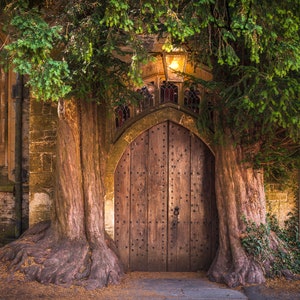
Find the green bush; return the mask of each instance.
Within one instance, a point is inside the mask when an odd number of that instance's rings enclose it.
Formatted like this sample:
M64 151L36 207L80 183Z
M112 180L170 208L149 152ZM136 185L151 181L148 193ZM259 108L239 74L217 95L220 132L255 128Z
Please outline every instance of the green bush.
M274 216L268 215L266 223L258 225L253 222L249 222L244 216L243 221L246 226L244 233L242 236L241 241L242 245L248 254L252 256L262 265L267 261L268 261L269 270L266 270L266 274L271 277L283 275L283 271L288 270L295 274L300 274L300 251L299 230L298 215L296 211L288 214L288 217L283 228L279 226L278 219ZM277 241L276 243L269 237L273 231L277 237Z

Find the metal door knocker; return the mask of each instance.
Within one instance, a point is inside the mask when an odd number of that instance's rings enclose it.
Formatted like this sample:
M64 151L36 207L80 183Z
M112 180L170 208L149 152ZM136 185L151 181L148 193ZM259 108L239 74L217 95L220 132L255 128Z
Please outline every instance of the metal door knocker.
M172 228L176 229L174 228L176 228L178 223L179 223L178 218L179 212L179 208L177 205L174 209L174 213L173 211L174 217L172 223Z

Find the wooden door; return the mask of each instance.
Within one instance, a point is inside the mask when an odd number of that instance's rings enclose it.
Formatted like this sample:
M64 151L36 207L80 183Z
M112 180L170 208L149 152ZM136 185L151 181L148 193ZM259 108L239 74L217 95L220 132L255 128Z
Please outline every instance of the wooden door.
M136 138L126 150L118 164L115 174L115 241L122 261L126 270L145 271L194 271L208 269L216 252L217 240L217 216L214 189L214 157L206 145L197 137L185 128L172 122L167 121L151 128Z

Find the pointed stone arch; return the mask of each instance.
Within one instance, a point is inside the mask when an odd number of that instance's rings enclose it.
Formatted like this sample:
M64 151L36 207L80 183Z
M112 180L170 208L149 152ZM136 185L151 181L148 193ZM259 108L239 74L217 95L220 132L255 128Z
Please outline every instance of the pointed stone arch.
M214 150L206 137L201 135L197 127L197 118L184 111L180 110L176 105L165 105L159 109L148 113L148 114L137 119L124 129L121 134L117 135L114 142L111 146L108 156L106 165L105 184L106 189L105 202L105 226L106 230L111 237L114 238L114 175L118 164L123 154L129 145L141 134L153 126L165 121L169 121L182 126L199 138L204 142L214 155Z

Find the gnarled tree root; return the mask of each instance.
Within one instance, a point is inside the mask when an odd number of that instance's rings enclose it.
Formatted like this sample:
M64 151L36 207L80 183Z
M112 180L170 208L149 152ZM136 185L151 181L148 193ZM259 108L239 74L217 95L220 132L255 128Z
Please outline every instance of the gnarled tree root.
M260 265L256 261L252 259L245 259L245 261L237 266L233 266L229 269L217 267L213 265L208 272L208 276L210 280L221 283L225 283L227 286L232 287L242 286L248 284L260 284L265 282L264 272Z
M78 240L71 240L59 238L52 229L49 222L41 222L28 230L17 240L7 245L0 249L0 260L4 262L7 266L9 271L14 272L19 271L25 274L26 279L46 284L51 283L64 286L77 285L83 286L88 289L101 288L110 284L115 284L119 282L123 274L122 267L115 253L110 247L111 243L108 239L91 244L86 239Z
M265 282L268 277L270 278L274 276L273 266L277 264L276 260L279 256L275 253L286 253L287 257L289 255L289 251L285 248L285 244L278 237L274 232L270 232L268 236L269 242L269 247L265 249L264 258L254 256L246 253L242 246L236 247L231 253L235 253L235 259L232 259L233 255L229 255L225 256L223 251L219 249L216 257L208 272L209 279L213 281L226 284L230 287L243 286L249 284L261 284ZM289 280L297 279L296 275L282 265L281 264L281 269L276 269L276 276L281 276Z

